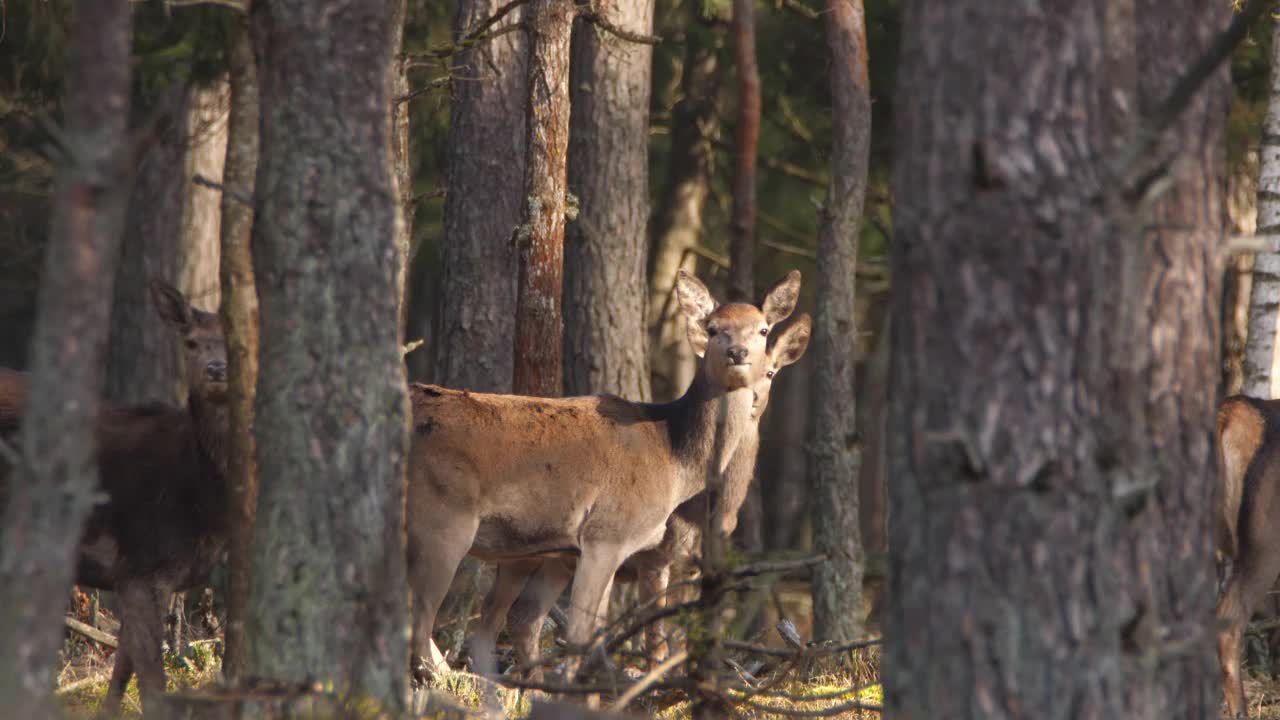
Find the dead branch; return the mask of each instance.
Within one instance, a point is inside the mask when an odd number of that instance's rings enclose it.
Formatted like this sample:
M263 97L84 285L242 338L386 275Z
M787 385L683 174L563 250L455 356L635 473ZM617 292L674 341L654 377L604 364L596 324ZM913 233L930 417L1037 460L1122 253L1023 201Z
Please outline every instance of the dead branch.
M55 691L55 695L61 695L77 691L83 688L88 687L107 682L111 675L111 671L102 671L58 687Z
M419 338L404 345L402 349L402 356L406 356L421 347L425 344L425 339Z
M620 712L625 709L628 704L642 694L660 680L665 674L688 658L688 651L683 651L672 656L657 666L639 681L626 690L609 709L612 712Z
M747 564L731 570L729 574L736 577L752 577L764 574L784 572L813 566L825 562L827 558L823 555L815 555L793 560L763 561Z
M578 16L595 25L599 28L625 41L640 44L652 45L656 46L662 42L662 37L655 35L646 35L625 30L611 23L595 8L589 3L580 3L576 5Z
M114 648L118 648L118 639L115 637L92 626L69 617L64 617L64 622L67 628L106 647Z
M774 647L730 640L725 641L725 646L731 649L757 654L786 658L798 655L819 656L839 654L853 650L866 648L881 644L881 638L872 639L831 646L807 646L801 649L794 649ZM1279 621L1276 627L1280 627Z
M754 709L776 716L801 717L830 717L854 710L863 710L877 712L882 712L884 708L880 705L867 703L859 701L851 701L826 708L810 710L796 709L765 704L747 700L748 705Z

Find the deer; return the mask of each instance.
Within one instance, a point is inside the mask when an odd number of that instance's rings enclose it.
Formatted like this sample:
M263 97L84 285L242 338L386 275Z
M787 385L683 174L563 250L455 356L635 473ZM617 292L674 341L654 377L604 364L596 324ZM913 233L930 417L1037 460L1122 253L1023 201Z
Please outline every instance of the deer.
M204 583L225 550L227 493L226 476L227 393L226 346L217 315L192 308L179 291L160 281L153 281L149 291L158 314L182 337L189 391L187 411L157 403L101 409L96 422L97 458L101 491L106 498L90 512L79 543L75 579L78 584L116 592L121 600L119 645L102 714L117 713L130 678L136 673L144 704L151 706L165 690L162 641L169 596ZM0 434L16 428L26 402L26 373L8 370L0 373Z
M483 603L480 621L472 634L471 644L491 647L506 622L518 665L532 668L531 676L536 679L541 675L536 665L540 643L539 636L545 620L560 595L573 577L573 557L544 561L526 560L498 564L495 579ZM811 317L804 313L776 336L767 352L766 371L752 386L753 398L750 421L726 467L723 480L723 534L730 535L736 527L738 515L753 479L759 442L759 421L768 405L771 388L777 372L799 360L807 349L811 333ZM619 568L614 581L639 581L649 600L657 607L664 606L672 567L679 558L692 556L701 529L707 526L709 509L705 492L701 492L677 507L670 518L663 538L659 546L631 555ZM646 626L646 645L651 661L659 661L665 654L665 634L660 621ZM520 567L533 562L536 567ZM530 578L524 583L517 582L524 577Z
M766 370L766 339L773 327L791 315L799 296L800 274L794 270L770 288L760 307L746 303L718 304L704 285L686 271L678 274L675 291L679 311L687 320L687 337L699 361L694 380L681 398L666 404L637 403L611 395L553 398L474 393L418 383L409 387L413 410L406 511L408 576L413 599L412 647L414 679L424 682L449 667L432 638L436 614L461 560L468 555L532 572L538 566L518 561L575 557L577 566L572 581L567 640L582 647L592 638L616 571L629 556L660 544L675 508L705 489L709 467L722 473L751 421L752 386ZM521 586L528 576L508 579Z
M1220 623L1217 641L1225 703L1231 717L1242 716L1246 708L1240 664L1243 634L1246 625L1280 574L1280 524L1274 520L1280 516L1280 400L1264 400L1238 395L1225 399L1218 409L1216 429L1221 486L1216 527L1215 545L1218 556L1229 561L1231 567L1216 613Z

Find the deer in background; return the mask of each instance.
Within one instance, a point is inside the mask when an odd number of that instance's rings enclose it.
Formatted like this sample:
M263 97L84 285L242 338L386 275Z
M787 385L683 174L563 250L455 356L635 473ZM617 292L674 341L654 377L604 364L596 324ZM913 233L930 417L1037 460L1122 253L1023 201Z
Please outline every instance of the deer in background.
M552 560L524 560L499 564L493 584L483 603L480 622L473 632L472 643L491 647L505 622L519 664L533 667L532 675L535 679L542 674L533 663L538 659L541 628L557 599L573 577L574 565L571 557ZM771 387L777 372L800 359L807 348L811 332L811 318L804 313L778 334L767 353L765 373L752 385L753 403L750 419L726 467L723 478L723 532L728 536L736 527L738 513L746 499L754 474L759 441L759 421L768 404ZM615 577L617 581L638 580L656 607L664 606L672 566L677 560L693 555L701 528L706 527L709 509L705 492L701 492L677 507L670 518L662 541L657 547L636 553L623 563ZM655 622L646 627L646 646L652 662L665 655L665 634L661 622Z
M721 421L723 449L714 466L722 473L751 421L752 386L766 371L766 342L772 328L791 314L798 297L800 276L794 271L770 289L761 307L736 302L718 306L703 284L683 271L676 280L676 297L688 324L688 338L700 362L694 381L682 397L668 404L635 403L607 395L557 399L462 392L429 385L410 386L414 413L406 510L408 575L413 595L413 672L419 679L448 666L431 637L436 614L461 559L468 554L495 563L574 556L578 562L571 589L568 642L581 647L591 639L617 570L626 558L662 542L671 512L704 489ZM528 575L510 581L522 586ZM518 564L531 572L537 565Z
M154 280L150 290L157 312L182 335L189 392L187 411L160 404L103 408L96 423L99 480L106 500L92 509L79 544L76 583L116 592L120 599L120 642L103 710L105 715L118 711L126 686L136 671L144 702L150 707L165 690L162 644L165 614L171 594L204 583L225 549L227 493L225 470L227 377L225 344L218 316L192 308L178 290ZM0 435L16 428L26 401L26 374L8 370L0 372Z

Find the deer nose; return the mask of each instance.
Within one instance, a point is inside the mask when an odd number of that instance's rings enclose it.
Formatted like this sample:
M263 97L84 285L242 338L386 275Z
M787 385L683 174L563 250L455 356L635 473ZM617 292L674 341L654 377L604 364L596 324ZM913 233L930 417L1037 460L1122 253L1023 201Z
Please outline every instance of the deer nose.
M727 351L727 355L734 364L743 364L748 356L748 349L742 345L733 345Z
M225 382L227 379L227 365L225 361L214 361L207 364L206 369L206 379L210 381L219 382Z

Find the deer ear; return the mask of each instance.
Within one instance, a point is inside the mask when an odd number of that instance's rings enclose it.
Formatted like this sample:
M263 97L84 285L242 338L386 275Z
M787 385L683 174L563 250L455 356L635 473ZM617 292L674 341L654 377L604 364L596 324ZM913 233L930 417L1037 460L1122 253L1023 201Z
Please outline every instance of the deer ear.
M807 313L803 313L777 336L776 343L769 353L778 368L792 364L799 360L805 353L811 337L811 316Z
M192 326L192 320L191 309L182 293L170 285L159 279L152 279L150 283L150 290L152 301L159 315L165 322L183 332L190 330Z
M677 275L675 286L677 301L681 312L686 318L688 327L687 332L690 343L696 355L701 358L705 353L708 340L705 324L706 319L716 307L715 300L702 282L684 270L680 270Z
M766 294L761 306L767 322L771 327L790 316L797 304L801 282L801 273L797 270L793 270L776 282Z

